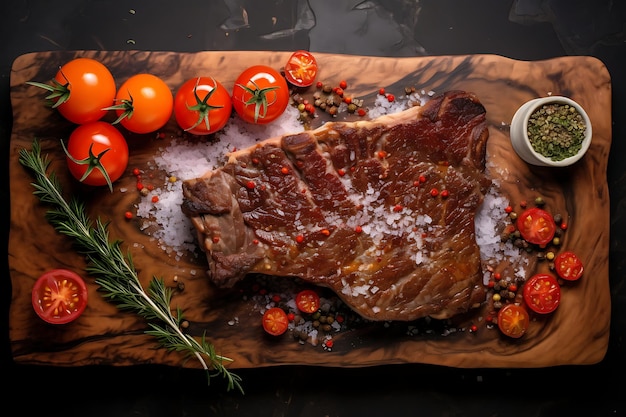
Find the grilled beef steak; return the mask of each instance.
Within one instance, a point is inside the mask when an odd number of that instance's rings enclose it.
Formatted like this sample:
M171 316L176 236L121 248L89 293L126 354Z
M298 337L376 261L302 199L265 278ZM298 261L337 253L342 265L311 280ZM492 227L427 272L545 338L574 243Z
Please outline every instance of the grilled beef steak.
M183 183L183 211L192 221L209 264L208 276L217 286L230 287L250 273L300 278L305 281L330 288L356 312L368 319L409 321L427 316L445 318L465 312L484 301L479 248L475 240L474 217L490 184L484 173L488 134L484 107L473 94L453 91L432 98L424 105L369 121L328 123L314 130L270 139L231 154L223 167Z

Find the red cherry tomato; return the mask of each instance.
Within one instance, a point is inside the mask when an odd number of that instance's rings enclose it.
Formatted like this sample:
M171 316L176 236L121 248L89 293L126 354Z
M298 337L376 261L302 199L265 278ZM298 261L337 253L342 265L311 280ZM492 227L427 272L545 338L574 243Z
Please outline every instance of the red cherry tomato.
M115 110L118 117L115 123L119 123L131 132L141 134L154 132L163 127L169 120L173 111L173 95L166 83L160 78L151 74L142 73L132 76L123 83L116 96L116 105L109 108Z
M528 312L523 306L511 303L503 306L498 313L498 326L502 333L513 338L519 338L524 335L529 325L530 319Z
M263 124L276 120L285 110L289 102L289 94L287 82L283 76L276 70L271 67L263 65L254 65L243 71L236 79L232 95L233 108L242 119L250 123Z
M35 311L40 318L49 323L56 324L63 324L71 322L77 318L82 314L86 307L88 299L88 293L86 285L83 279L77 274L72 271L64 269L54 269L45 273L38 278L32 290L32 305Z
M232 110L232 101L229 93L223 85L214 79L209 77L198 77L187 80L177 91L174 100L174 112L177 123L184 131L197 135L205 135L213 133L223 128L229 120Z
M516 225L523 239L532 244L543 246L547 245L553 238L556 230L556 224L552 215L543 209L536 207L528 208L517 218Z
M266 332L274 336L278 336L284 333L288 328L289 321L286 312L282 308L274 307L269 309L264 313L262 321L263 327Z
M311 314L316 312L320 307L320 298L318 294L314 291L310 289L306 289L299 292L296 296L296 304L298 308L301 312Z
M555 277L549 274L536 274L525 282L523 288L523 297L526 304L532 311L542 314L547 314L553 312L559 305L561 298L561 289Z
M76 58L64 64L59 70L52 81L52 85L33 82L28 82L28 84L43 88L50 92L47 98L63 117L72 122L78 124L88 123L99 120L108 112L104 109L113 104L116 94L116 86L114 78L108 68L99 61L89 58Z
M554 261L555 270L559 277L565 280L572 281L578 280L582 276L584 269L582 261L574 252L566 251L557 255Z
M129 157L129 151L127 143L121 132L115 127L103 120L77 126L70 135L66 148L67 154L67 166L73 177L85 184L93 186L109 185L121 177L127 168Z
M313 84L317 76L318 66L315 58L312 53L305 50L300 50L294 52L289 58L284 68L286 80L293 85L299 87L307 87Z

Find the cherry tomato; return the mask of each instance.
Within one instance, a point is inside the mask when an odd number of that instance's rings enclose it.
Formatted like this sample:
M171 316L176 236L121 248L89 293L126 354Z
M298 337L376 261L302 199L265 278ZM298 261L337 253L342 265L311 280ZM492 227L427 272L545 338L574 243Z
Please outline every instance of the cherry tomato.
M121 132L115 127L103 120L77 126L70 135L66 148L67 162L69 170L73 177L85 184L93 186L99 186L108 185L112 189L111 184L121 177L127 168L129 157L129 151L127 143Z
M250 123L265 124L277 119L285 110L289 102L289 94L287 82L283 76L276 70L271 67L263 65L254 65L243 71L237 78L233 90L232 97L233 107L239 116L244 120Z
M317 76L318 66L315 57L309 52L305 50L300 50L294 52L289 58L284 68L287 81L297 87L307 87L313 84Z
M581 259L573 252L569 251L565 251L557 255L554 261L555 270L559 277L565 280L572 281L578 280L582 276L584 269Z
M119 123L131 132L140 134L154 132L163 127L169 120L173 111L173 103L174 99L171 91L165 82L160 78L151 74L143 73L131 76L120 87L116 96L116 105L109 108L115 110L118 118L114 123Z
M62 116L73 123L80 124L87 123L99 120L108 112L104 109L113 104L116 94L116 86L114 78L108 68L99 61L89 58L76 58L62 65L52 81L52 85L33 82L26 83L49 90L50 94L46 97Z
M532 311L542 314L552 313L559 305L561 297L561 289L555 277L549 274L537 274L532 276L529 280L524 283L523 292L523 297L526 304Z
M268 333L274 336L278 336L282 334L287 330L289 322L288 317L285 311L281 308L277 307L274 307L269 309L264 313L262 321L264 330Z
M526 209L517 219L516 225L523 239L532 244L543 246L547 245L553 238L556 230L556 224L551 214L541 208L533 207L532 208Z
M503 306L498 313L498 326L504 335L514 338L519 338L524 335L529 325L530 319L528 312L523 306L511 303Z
M229 120L232 110L232 101L229 93L223 85L214 79L209 77L198 77L187 80L177 91L174 100L174 114L177 122L180 127L187 132L197 135L205 135L216 132L224 127Z
M72 271L64 269L55 269L46 272L38 278L32 290L32 305L38 316L48 323L57 324L63 324L71 322L77 318L82 314L86 307L88 299L88 293L86 285L83 279L77 274Z
M299 292L296 296L296 304L299 310L302 312L311 314L316 312L320 307L320 298L318 294L314 291L310 289L306 289Z

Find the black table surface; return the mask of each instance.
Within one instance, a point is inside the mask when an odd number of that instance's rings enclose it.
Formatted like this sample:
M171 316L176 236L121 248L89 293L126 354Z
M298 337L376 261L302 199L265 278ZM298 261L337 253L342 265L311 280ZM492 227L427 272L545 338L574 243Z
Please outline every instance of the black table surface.
M238 370L246 393L227 392L220 380L214 378L208 388L202 371L156 366L62 368L16 364L12 360L8 332L8 310L12 294L6 258L2 260L5 273L2 280L3 346L0 376L4 379L3 406L31 415L144 416L357 416L369 415L464 416L626 416L626 288L623 281L626 247L626 165L621 160L626 153L625 130L619 122L626 119L626 2L618 0L270 0L189 0L177 2L162 0L107 1L103 0L6 0L0 6L0 137L3 161L7 161L12 122L9 83L12 60L27 52L58 50L149 50L191 52L210 50L292 50L376 56L420 56L492 53L520 60L540 60L569 55L588 55L601 59L612 76L613 139L608 168L611 207L610 272L612 311L610 343L605 359L596 365L527 369L454 369L423 365L395 365L350 369L290 366ZM8 181L2 181L4 214L8 212L10 195ZM9 216L2 223L2 244L7 250ZM9 178L7 164L3 164L4 178Z

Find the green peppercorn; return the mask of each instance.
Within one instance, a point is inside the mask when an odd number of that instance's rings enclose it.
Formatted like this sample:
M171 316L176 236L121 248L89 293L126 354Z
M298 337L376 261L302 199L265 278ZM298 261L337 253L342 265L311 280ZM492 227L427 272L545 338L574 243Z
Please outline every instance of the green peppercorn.
M575 155L579 152L582 147L582 143L586 133L586 126L582 116L575 108L567 104L555 103L549 103L538 109L530 116L527 127L529 139L531 145L535 151L552 160L559 161Z

